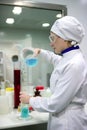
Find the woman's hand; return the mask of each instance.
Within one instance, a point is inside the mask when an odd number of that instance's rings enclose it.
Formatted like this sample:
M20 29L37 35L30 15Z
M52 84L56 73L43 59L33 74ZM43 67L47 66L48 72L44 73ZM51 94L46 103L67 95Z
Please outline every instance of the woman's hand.
M35 56L35 57L39 55L41 51L41 49L39 48L33 48L29 47L31 48L23 48L22 53L23 51L23 55L24 59L28 54L29 56L29 52L31 55L33 51L33 56Z
M38 56L40 54L41 50L40 48L34 48L33 53L34 51L34 56Z
M27 104L29 104L29 101L31 96L30 96L25 92L20 92L20 97L19 95L20 101L21 102Z

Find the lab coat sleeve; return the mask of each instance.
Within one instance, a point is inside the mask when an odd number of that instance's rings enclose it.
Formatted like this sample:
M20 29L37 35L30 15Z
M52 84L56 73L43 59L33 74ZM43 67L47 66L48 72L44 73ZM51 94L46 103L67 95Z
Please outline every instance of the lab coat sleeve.
M80 66L76 66L75 64L71 64L69 65L65 68L63 73L61 74L60 78L56 84L54 93L53 93L51 97L47 98L43 97L34 97L30 99L30 103L35 110L42 112L58 113L60 112L70 104L70 101L71 103L75 95L76 94L83 83L84 81L84 75L85 77L84 71L84 67Z
M41 49L40 55L44 58L49 62L53 64L53 65L57 65L62 57L63 56L57 55L54 53L50 51Z

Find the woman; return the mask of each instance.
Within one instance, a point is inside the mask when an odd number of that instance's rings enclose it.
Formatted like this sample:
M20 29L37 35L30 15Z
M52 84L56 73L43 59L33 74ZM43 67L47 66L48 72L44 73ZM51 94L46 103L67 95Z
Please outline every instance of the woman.
M37 48L34 50L36 55L40 54L52 63L53 63L54 67L50 80L50 87L52 94L52 96L48 98L42 97L31 97L25 93L21 92L20 97L20 101L24 103L28 103L36 110L40 112L49 112L48 130L87 130L87 116L85 115L84 108L87 98L86 94L87 90L87 69L86 64L81 51L79 45L84 35L84 29L80 22L75 18L71 16L66 16L62 18L57 20L56 20L51 29L50 35L51 47L53 48L54 52L54 53L49 51ZM25 51L27 50L26 48Z

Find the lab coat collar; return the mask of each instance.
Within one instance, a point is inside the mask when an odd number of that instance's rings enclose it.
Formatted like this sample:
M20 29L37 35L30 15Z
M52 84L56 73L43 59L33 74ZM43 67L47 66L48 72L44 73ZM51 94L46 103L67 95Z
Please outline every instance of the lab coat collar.
M61 52L62 55L70 51L74 50L79 49L79 48L78 44L77 46L72 46L66 49Z
M74 56L75 54L80 53L80 49L79 46L77 47L72 49L72 48L67 51L64 53L62 55L63 59L64 57L67 58L65 57L69 58Z

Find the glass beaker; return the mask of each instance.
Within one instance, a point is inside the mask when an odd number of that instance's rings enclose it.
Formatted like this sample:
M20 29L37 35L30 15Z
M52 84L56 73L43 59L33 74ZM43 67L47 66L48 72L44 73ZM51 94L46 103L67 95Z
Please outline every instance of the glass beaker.
M37 57L33 56L27 56L25 59L25 61L26 65L30 67L34 67L38 64L38 60Z
M34 49L33 48L29 48L27 49L23 52L24 62L25 62L27 66L31 67L35 67L38 63L38 59L34 54Z
M21 118L24 118L25 119L29 117L29 109L28 104L21 104Z

